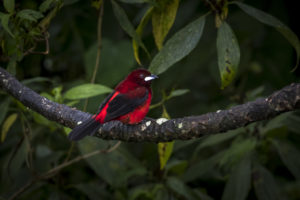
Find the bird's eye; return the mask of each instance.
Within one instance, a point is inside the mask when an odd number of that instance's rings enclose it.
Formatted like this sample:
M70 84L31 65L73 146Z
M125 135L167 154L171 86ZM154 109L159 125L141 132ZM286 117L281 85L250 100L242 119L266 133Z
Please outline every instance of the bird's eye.
M139 77L142 79L144 79L144 74L140 74Z

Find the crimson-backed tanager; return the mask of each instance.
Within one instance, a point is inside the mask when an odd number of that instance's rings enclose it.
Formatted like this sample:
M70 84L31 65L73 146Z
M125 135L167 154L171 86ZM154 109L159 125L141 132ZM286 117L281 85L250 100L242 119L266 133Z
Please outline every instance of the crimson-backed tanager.
M98 111L94 116L75 127L69 134L68 138L71 140L77 141L88 135L93 135L100 127L103 123L114 120L118 120L126 124L136 124L143 120L148 112L151 101L152 95L151 84L152 80L157 78L157 76L152 74L148 71L144 69L138 69L133 71L121 82L117 85L115 89L104 101L101 105Z

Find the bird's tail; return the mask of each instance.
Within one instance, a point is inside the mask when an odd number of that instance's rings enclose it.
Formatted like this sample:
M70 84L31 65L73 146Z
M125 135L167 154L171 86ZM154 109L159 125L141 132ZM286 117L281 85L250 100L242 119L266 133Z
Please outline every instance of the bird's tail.
M80 140L81 139L86 136L95 134L95 133L100 127L102 125L93 118L91 118L78 125L70 132L68 136L69 140L76 141Z

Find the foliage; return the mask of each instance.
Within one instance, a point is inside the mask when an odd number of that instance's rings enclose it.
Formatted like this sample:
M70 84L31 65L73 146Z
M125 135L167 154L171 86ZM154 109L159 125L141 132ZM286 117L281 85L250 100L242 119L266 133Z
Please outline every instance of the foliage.
M297 34L293 32L298 26L297 18L293 12L294 3L283 1L250 1L206 0L202 1L154 0L96 0L90 1L68 0L25 0L21 1L3 0L0 4L0 65L15 75L24 84L51 100L94 113L105 96L126 74L135 68L144 66L161 77L153 85L154 96L149 116L156 118L173 118L200 114L226 108L264 96L292 82L299 81L299 69L293 67L299 64L300 46ZM113 148L117 142L88 137L77 143L70 143L65 135L71 130L61 126L28 109L16 100L0 91L0 115L1 135L0 154L1 178L0 197L6 199L15 195L23 199L205 199L300 199L300 149L300 115L299 111L283 114L271 120L255 123L239 129L199 139L156 144L148 143L123 143L111 152L104 150ZM101 5L104 10L101 41L98 40ZM101 55L99 69L95 72L97 55ZM91 78L96 73L96 83L91 83ZM91 154L103 149L102 153Z

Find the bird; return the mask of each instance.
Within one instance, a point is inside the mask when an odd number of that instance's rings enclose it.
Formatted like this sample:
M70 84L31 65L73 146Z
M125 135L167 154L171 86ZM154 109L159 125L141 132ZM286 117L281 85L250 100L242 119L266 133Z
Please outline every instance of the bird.
M101 126L101 124L114 120L118 120L125 124L130 124L132 125L137 124L143 120L148 112L151 102L152 97L152 93L151 84L153 80L158 78L158 76L154 74L151 74L148 70L140 68L133 71L122 81L117 85L112 93L108 95L99 108L97 113L90 118L77 125L68 135L69 140L73 141L77 141L89 135L94 135Z

